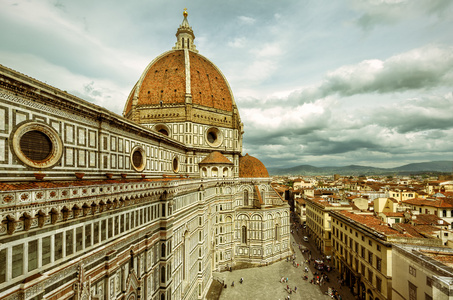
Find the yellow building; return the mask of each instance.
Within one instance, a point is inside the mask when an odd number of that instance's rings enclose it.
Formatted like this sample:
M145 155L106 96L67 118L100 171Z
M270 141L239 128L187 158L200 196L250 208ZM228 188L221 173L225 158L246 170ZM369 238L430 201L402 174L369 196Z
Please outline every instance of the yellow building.
M427 239L419 235L413 235L408 232L404 232L400 233L369 213L356 212L350 211L333 211L330 213L332 220L332 239L333 257L336 269L338 269L345 284L353 289L353 292L359 295L360 299L392 299L392 247L394 243L401 243L422 244L436 246L440 246L440 240L436 239Z
M346 210L351 210L352 208L349 204L336 202L331 202L322 198L306 198L306 223L309 230L309 234L314 240L318 249L325 255L331 255L331 218L329 213L333 211Z

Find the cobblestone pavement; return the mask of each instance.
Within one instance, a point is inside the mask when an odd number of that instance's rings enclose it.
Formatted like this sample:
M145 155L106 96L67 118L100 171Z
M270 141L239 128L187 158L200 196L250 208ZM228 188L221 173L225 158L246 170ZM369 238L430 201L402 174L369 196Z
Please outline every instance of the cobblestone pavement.
M239 300L243 299L252 300L256 299L263 300L282 300L289 295L291 300L296 299L330 299L330 297L323 295L318 286L313 285L302 279L303 272L301 267L297 268L293 267L291 263L284 260L268 266L236 270L229 272L214 273L214 277L221 279L227 284L227 288L222 290L219 300L225 300L232 299ZM290 294L285 290L287 285L294 290L297 286L297 291ZM279 283L282 276L289 279L287 283ZM238 283L241 277L245 279L242 284ZM234 287L230 286L234 280Z
M309 266L308 280L302 279L305 274L302 264L309 255L308 251L301 253L303 249L311 250L312 258L320 258L321 256L311 241L305 242L301 240L305 234L304 229L294 230L291 239L291 246L296 257L295 262L300 264L298 268L293 266L292 262L287 262L286 259L268 266L236 270L229 272L217 272L213 274L215 278L223 280L227 287L223 289L219 299L224 300L233 299L238 300L245 299L250 300L254 299L265 300L279 299L283 300L290 295L290 299L332 299L325 294L329 287L336 289L341 296L341 300L351 300L356 299L352 294L347 287L341 286L338 281L339 275L335 269L328 273L327 272L330 282L322 284L322 286L311 284L310 281L313 277L314 268L313 263ZM290 294L286 290L287 284L293 291L297 286L297 291ZM280 283L282 277L289 279L287 283ZM241 277L244 279L242 284L239 282ZM234 280L234 287L231 285ZM298 248L300 243L301 249Z

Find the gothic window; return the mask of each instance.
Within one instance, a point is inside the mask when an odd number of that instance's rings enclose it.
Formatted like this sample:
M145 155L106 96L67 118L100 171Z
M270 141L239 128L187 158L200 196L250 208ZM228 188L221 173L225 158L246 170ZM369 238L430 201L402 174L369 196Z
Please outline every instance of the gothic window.
M246 244L247 242L247 228L246 226L242 226L241 239L241 243Z
M162 243L161 248L161 257L166 257L166 247L165 243Z
M248 198L249 194L248 196L248 190L244 190L244 206L248 206L249 205L248 202L249 199Z
M165 283L165 274L166 276L165 270L165 266L162 266L161 269L161 283Z
M278 227L278 223L275 227L275 239L278 240L280 239Z

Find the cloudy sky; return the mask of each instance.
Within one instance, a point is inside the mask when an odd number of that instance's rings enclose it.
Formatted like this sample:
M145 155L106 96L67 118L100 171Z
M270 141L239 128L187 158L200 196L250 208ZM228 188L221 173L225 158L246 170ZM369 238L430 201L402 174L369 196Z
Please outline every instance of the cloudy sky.
M226 1L196 0L108 0L1 0L0 5L0 63L87 100L121 114L128 94L148 63L154 58L174 46L176 30L183 19L182 10L187 6L189 22L195 32L197 49L220 68L230 83L245 127L244 152L259 158L269 167L289 167L304 164L319 166L341 166L356 164L380 167L392 167L414 162L437 160L453 160L453 1L449 0L230 0Z

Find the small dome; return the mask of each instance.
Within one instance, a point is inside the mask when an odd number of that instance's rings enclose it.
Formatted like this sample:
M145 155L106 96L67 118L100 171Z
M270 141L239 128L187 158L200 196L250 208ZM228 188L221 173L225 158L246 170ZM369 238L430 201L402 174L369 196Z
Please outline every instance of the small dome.
M239 158L239 177L246 178L256 178L269 177L268 171L262 162L256 158L248 155L247 153L245 156Z
M229 159L219 152L217 151L213 151L215 152L212 152L203 159L199 164L233 164Z

